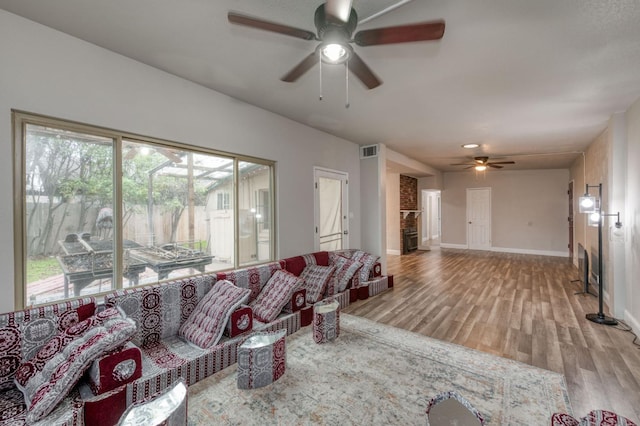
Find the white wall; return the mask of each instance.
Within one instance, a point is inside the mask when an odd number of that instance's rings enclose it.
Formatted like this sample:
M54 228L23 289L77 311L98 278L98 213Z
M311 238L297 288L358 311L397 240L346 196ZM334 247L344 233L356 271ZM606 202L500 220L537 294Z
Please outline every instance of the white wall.
M1 288L0 312L13 310L14 272L12 205L13 194L11 108L164 139L277 161L276 169L277 225L278 258L313 251L313 165L349 172L350 199L349 204L353 218L350 224L350 241L353 248L361 245L360 202L360 169L359 150L357 145L316 130L121 56L64 34L0 10L0 136L3 142L0 147L0 198L6 200L0 208L3 220L0 226L1 255L0 268L3 272Z
M386 227L387 243L386 250L387 254L400 255L401 253L400 230L400 173L388 172L386 174L386 186L387 190L386 203L386 210L387 214Z
M608 208L604 214L615 214L619 212L623 215L626 210L625 202L627 171L627 143L625 115L621 112L612 116L609 124L610 130L610 146L609 165L610 175L608 191L609 195ZM609 256L611 266L608 271L609 282L616 284L608 289L609 306L613 315L619 318L623 316L626 308L626 275L625 271L626 267L625 248L624 241L614 237L615 223L618 217L612 216L604 217L603 235L609 240Z
M387 149L384 144L379 144L378 156L367 158L360 160L360 180L368 184L362 186L361 197L361 211L363 212L361 220L361 225L362 241L361 248L366 251L379 256L383 274L386 273L386 257L387 235L386 231L387 211L385 206L385 202L387 197L386 178L386 163Z
M466 188L492 188L491 210L492 214L492 250L561 256L569 256L568 249L569 232L567 224L568 208L568 194L569 170L524 170L522 171L490 171L478 176L473 172L451 172L443 174L443 189L441 193L442 211L442 233L441 240L443 246L466 246Z
M626 276L626 307L624 315L625 320L633 326L635 333L640 333L640 168L638 164L640 160L640 99L626 112L627 160L626 201L623 216L623 225L625 230Z

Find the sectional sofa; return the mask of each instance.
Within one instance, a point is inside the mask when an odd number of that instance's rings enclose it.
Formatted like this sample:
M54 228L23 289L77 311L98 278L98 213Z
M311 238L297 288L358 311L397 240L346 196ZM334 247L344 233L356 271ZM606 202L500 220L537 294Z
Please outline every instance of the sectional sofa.
M382 276L376 257L357 249L333 252L317 252L241 269L201 275L179 280L114 291L99 297L85 297L61 303L0 315L0 425L110 425L115 424L127 407L153 397L181 378L190 385L235 363L238 347L252 330L271 331L286 329L289 335L311 323L313 304L329 298L337 300L343 308L357 300L367 298L393 287L393 276ZM24 404L40 400L25 398L28 389L55 396L33 410ZM93 348L93 358L84 355L87 347ZM73 368L73 375L68 375L69 365Z

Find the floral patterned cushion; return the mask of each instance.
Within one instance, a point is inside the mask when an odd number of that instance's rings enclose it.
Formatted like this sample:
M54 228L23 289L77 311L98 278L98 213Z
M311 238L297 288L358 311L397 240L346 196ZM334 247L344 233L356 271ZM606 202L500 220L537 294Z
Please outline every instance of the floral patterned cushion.
M255 300L250 303L255 318L262 322L271 322L279 315L283 308L291 298L294 292L298 289L304 287L304 281L300 278L284 270L277 270L269 280Z
M561 413L555 413L552 415L551 424L553 426L637 426L635 423L628 419L613 412L602 410L593 410L586 416L579 420L576 419L569 414Z
M95 298L87 297L64 302L0 315L0 390L13 389L15 374L21 363L33 357L40 349L46 343L57 334L71 326L93 315L95 311Z
M182 325L179 330L179 334L190 342L204 349L216 345L222 336L226 325L233 311L248 300L251 290L237 287L227 280L223 280L215 283L213 287L198 304L187 320Z
M361 283L369 281L372 274L372 271L375 264L378 261L379 257L365 252L358 249L353 255L351 259L361 262L363 265L359 272L359 279Z
M209 292L213 285L215 277L214 275L202 275L184 279L141 287L122 289L109 294L105 296L106 305L110 307L116 307L124 313L126 317L134 320L137 326L137 330L132 341L141 348L147 348L155 346L163 339L169 338L177 335L180 327L193 311L203 297Z
M115 309L111 308L88 318L78 323L59 333L48 341L33 357L21 364L16 373L15 378L16 384L20 387L25 387L37 374L41 373L47 363L59 353L63 351L68 345L81 338L92 328L102 325L104 321L114 317L120 317L119 312Z
M333 294L341 293L347 289L349 282L363 265L361 262L349 259L335 254L330 254L330 264L335 266L336 268L333 275Z
M300 277L304 279L306 291L306 301L309 303L316 303L321 299L332 276L335 270L335 266L321 266L312 264L305 267Z
M238 287L250 289L251 291L249 299L249 302L253 302L260 293L264 286L276 271L282 269L285 261L276 261L257 266L225 272L218 272L216 275L218 280L228 280Z
M72 389L93 361L104 354L125 344L135 333L135 325L133 321L123 318L116 309L107 309L102 312L81 322L56 336L37 353L34 358L24 363L16 374L16 385L23 393L28 412L26 417L27 423L33 423L48 415L56 406Z

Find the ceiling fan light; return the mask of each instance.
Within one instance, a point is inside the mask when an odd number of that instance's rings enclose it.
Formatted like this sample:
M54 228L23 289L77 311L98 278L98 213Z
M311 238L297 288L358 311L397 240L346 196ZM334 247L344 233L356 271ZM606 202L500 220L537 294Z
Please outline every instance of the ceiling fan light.
M343 62L348 59L349 51L342 44L336 43L330 43L321 47L321 52L323 60L328 63L337 64Z
M485 165L476 165L475 168L476 171L485 171L487 168L487 166Z

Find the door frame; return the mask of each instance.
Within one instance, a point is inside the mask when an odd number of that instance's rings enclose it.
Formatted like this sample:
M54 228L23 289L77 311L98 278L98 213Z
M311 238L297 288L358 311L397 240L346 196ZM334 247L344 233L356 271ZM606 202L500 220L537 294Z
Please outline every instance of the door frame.
M313 167L314 179L314 251L320 251L319 226L319 208L320 206L318 181L320 177L324 177L341 181L342 193L342 216L341 220L342 224L342 249L349 249L349 233L348 182L348 173L342 171L315 166Z
M568 246L570 258L573 263L577 266L577 259L575 247L576 242L575 239L575 213L574 209L575 187L575 183L573 179L569 181L567 195L568 193L568 205L569 209L568 214L569 240Z
M421 194L422 198L421 203L421 207L423 211L421 215L420 226L420 246L426 249L433 245L435 239L439 240L441 232L440 206L441 190L427 189L422 189Z
M490 250L492 246L492 187L480 187L478 188L466 188L466 231L467 249L482 250ZM488 238L487 245L480 248L471 248L470 240L471 210L469 201L470 195L472 191L482 191L486 193L488 197Z

